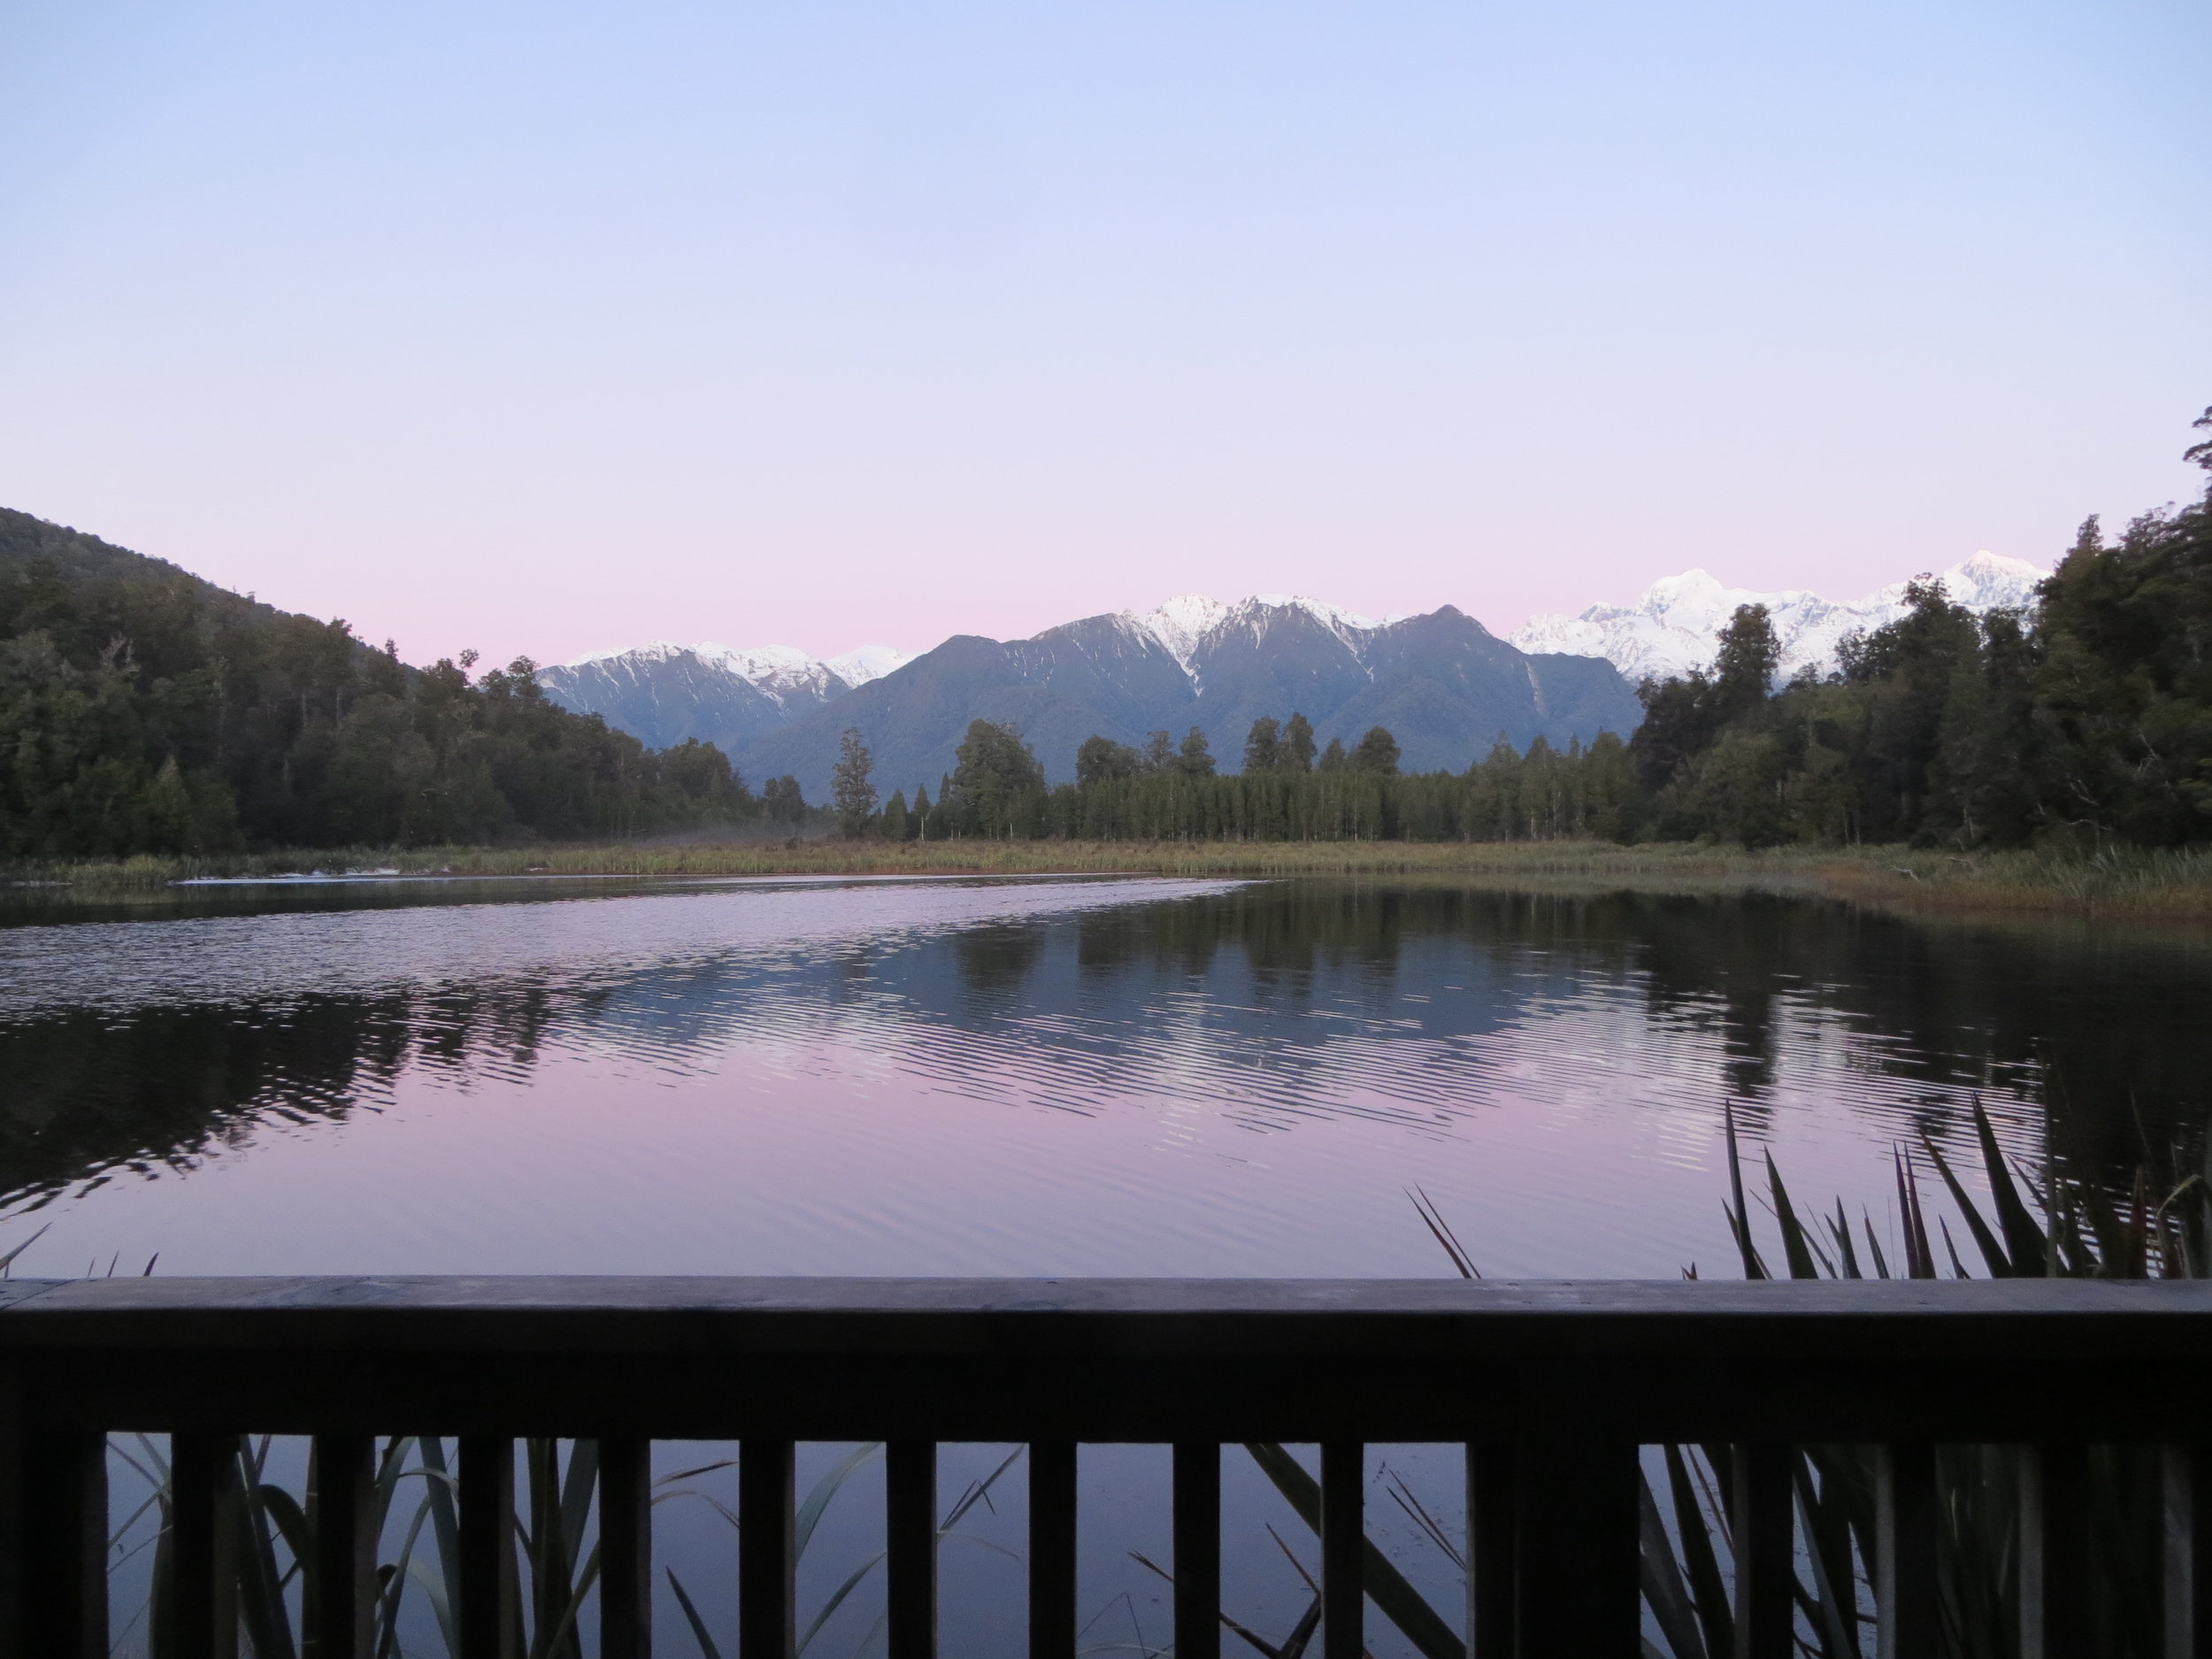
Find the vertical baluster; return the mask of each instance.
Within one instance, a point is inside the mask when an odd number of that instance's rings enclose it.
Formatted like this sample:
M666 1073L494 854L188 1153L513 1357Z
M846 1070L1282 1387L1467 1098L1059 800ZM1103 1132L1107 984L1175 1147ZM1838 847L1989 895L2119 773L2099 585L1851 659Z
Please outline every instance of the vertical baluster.
M458 1440L460 1607L457 1610L461 1659L514 1659L511 1636L518 1608L513 1547L514 1442L505 1435L465 1434Z
M1515 1610L1517 1578L1516 1476L1516 1451L1510 1444L1471 1442L1467 1445L1467 1606L1465 1611L1471 1659L1514 1659L1517 1641Z
M363 1434L324 1434L313 1439L314 1487L311 1496L313 1564L303 1609L303 1648L310 1659L369 1659L373 1639L375 1592L374 1474L373 1437Z
M1078 1448L1073 1441L1032 1442L1028 1449L1029 1558L1029 1659L1075 1659L1077 1639L1077 1560Z
M174 1659L234 1659L237 1651L235 1491L241 1441L235 1434L193 1432L171 1437L171 1614Z
M1322 1481L1321 1555L1325 1625L1322 1659L1361 1659L1364 1651L1363 1521L1364 1447L1360 1441L1327 1441L1321 1446Z
M739 1466L740 1505L740 1659L791 1659L795 1636L795 1556L794 1533L795 1446L791 1440L748 1438L741 1442Z
M1637 1448L1633 1444L1578 1441L1531 1443L1521 1448L1516 1492L1518 1519L1517 1606L1519 1659L1634 1659L1640 1650L1640 1565Z
M1219 1632L1221 1448L1217 1442L1177 1442L1173 1444L1171 1517L1173 1557L1175 1650L1179 1659L1219 1659Z
M0 1653L32 1653L34 1574L29 1558L36 1529L31 1509L30 1461L34 1429L28 1413L28 1380L24 1364L0 1356Z
M1924 1441L1885 1445L1878 1454L1878 1524L1876 1585L1879 1659L1933 1659L1938 1643L1934 1448Z
M652 1659L652 1566L650 1441L639 1436L602 1438L598 1443L599 1470L600 1659Z
M1789 1446L1763 1443L1736 1447L1734 1453L1732 1527L1735 1570L1735 1659L1791 1659L1793 1650L1794 1522L1792 1483L1793 1455Z
M2165 1659L2212 1659L2212 1446L2185 1444L2166 1447L2163 1451L2164 1521Z
M2021 1455L2021 1558L2019 1576L2022 1659L2067 1659L2090 1651L2090 1624L2086 1594L2091 1571L2087 1513L2088 1492L2086 1448L2078 1445L2045 1445L2024 1448Z
M894 1440L887 1443L887 1529L888 1609L888 1659L934 1659L937 1634L936 1587L936 1446L929 1440Z

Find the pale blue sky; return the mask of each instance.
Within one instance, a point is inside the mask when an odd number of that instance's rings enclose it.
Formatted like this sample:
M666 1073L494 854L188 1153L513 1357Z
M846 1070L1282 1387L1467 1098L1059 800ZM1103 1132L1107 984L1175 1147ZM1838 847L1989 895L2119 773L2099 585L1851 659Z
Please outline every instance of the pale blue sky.
M0 3L0 498L432 656L468 646L549 659L646 638L925 646L957 629L1007 635L1179 592L1306 591L1376 612L1457 603L1501 630L1702 563L1730 581L1852 594L1981 549L2047 561L2086 511L2124 516L2192 489L2178 453L2212 391L2212 13L2203 4L686 5Z

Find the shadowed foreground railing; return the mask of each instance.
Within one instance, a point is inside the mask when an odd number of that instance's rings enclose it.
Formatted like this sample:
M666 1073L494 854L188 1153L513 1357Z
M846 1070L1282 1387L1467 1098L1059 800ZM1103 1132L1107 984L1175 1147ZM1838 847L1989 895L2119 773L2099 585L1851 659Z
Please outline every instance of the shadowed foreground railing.
M1076 1649L1076 1445L1088 1440L1172 1444L1176 1655L1207 1659L1218 1652L1220 1446L1229 1442L1318 1442L1325 1659L1359 1659L1364 1571L1363 1447L1381 1441L1466 1443L1474 1659L1629 1659L1640 1650L1638 1447L1667 1441L1733 1444L1737 1659L1782 1659L1792 1651L1793 1446L1820 1442L1882 1447L1877 1596L1882 1655L1910 1659L1937 1652L1935 1446L2009 1442L2036 1448L2020 1546L2023 1650L2033 1659L2079 1654L2090 1538L2078 1472L2090 1443L2165 1447L2167 1653L2212 1656L2212 1281L1570 1282L511 1278L0 1281L0 1655L82 1659L107 1653L105 1435L125 1430L172 1435L167 1624L180 1659L234 1653L222 1517L243 1433L312 1435L318 1469L307 1649L323 1659L365 1659L376 1582L368 1497L375 1435L458 1436L459 1635L465 1659L510 1659L515 1439L572 1436L599 1442L601 1654L634 1659L650 1651L650 1440L738 1440L740 1659L786 1659L793 1645L793 1453L796 1441L885 1440L890 1659L922 1659L936 1651L935 1468L940 1441L1029 1445L1031 1653L1067 1659Z

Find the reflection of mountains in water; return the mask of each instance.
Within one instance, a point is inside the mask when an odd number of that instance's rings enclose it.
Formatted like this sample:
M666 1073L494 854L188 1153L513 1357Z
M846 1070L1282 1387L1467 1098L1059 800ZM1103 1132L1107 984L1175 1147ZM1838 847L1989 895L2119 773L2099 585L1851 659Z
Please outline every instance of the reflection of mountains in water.
M654 899L643 910L576 905L565 924L621 935L581 971L497 967L498 950L470 951L469 977L365 989L347 980L200 1003L169 1000L31 1013L0 1025L0 1191L47 1194L116 1171L188 1163L273 1119L307 1123L380 1103L406 1074L455 1087L526 1081L548 1054L588 1056L621 1073L715 1072L733 1044L760 1044L830 1072L864 1054L941 1090L1084 1112L1130 1099L1202 1098L1256 1130L1349 1113L1445 1133L1463 1115L1507 1100L1563 1104L1595 1097L1709 1115L1729 1098L1749 1129L1809 1099L1885 1116L1896 1135L1953 1135L1970 1090L2018 1107L2049 1090L2076 1154L2122 1172L2154 1146L2196 1126L2212 1043L2197 1018L2203 972L2177 972L2174 952L2066 936L1926 929L1832 904L1782 900L1509 895L1441 885L1263 884L1118 903L1094 889L1070 910L1037 888L1033 902L933 925L849 907L836 925L705 949L672 922L700 898ZM448 941L518 912L425 909L396 914ZM228 935L236 949L255 948L246 923Z

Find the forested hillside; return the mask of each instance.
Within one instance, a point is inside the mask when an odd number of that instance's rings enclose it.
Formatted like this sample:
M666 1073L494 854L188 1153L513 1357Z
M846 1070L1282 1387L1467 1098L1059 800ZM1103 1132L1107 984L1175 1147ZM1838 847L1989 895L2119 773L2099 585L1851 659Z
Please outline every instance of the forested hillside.
M419 671L354 637L347 624L278 611L149 558L19 512L0 510L0 856L65 856L218 850L251 845L398 845L634 832L749 817L759 806L718 749L694 742L660 752L546 701L526 659L472 682L472 653Z

